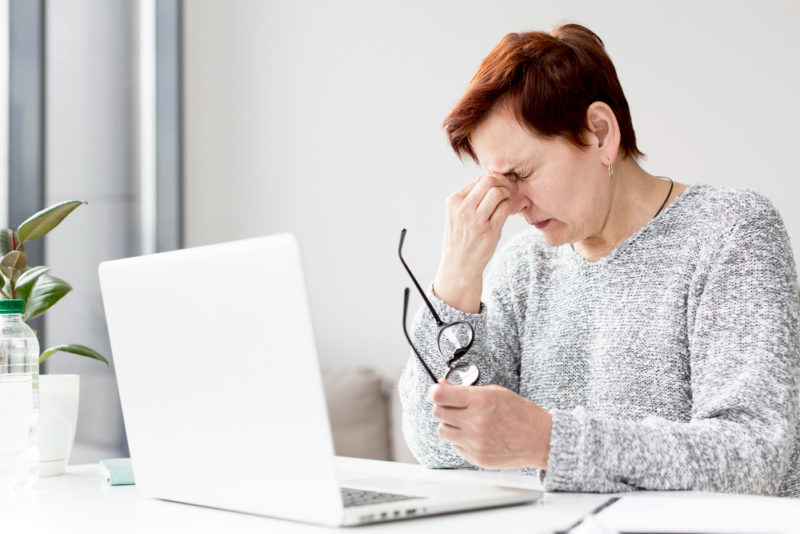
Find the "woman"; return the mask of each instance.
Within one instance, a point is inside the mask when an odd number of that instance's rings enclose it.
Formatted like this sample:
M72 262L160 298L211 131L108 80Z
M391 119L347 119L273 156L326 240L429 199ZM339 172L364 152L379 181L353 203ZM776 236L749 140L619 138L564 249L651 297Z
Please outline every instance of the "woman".
M483 62L468 89L444 123L454 151L478 161L486 174L454 192L446 201L446 227L440 266L427 294L441 320L470 322L475 341L463 359L478 366L481 376L476 386L455 386L441 379L435 386L416 358L410 359L400 383L406 441L420 462L430 467L521 468L542 478L546 490L612 492L636 489L699 490L800 496L800 455L798 389L800 363L796 274L790 244L781 217L765 197L750 191L680 183L645 172L636 161L639 155L627 103L601 39L580 25L559 26L552 35L538 32L507 35ZM425 306L414 318L411 341L438 376L444 375L445 363L437 348L438 327ZM495 253L503 224L511 214L520 214L534 227L516 237L495 256L483 287L484 271Z

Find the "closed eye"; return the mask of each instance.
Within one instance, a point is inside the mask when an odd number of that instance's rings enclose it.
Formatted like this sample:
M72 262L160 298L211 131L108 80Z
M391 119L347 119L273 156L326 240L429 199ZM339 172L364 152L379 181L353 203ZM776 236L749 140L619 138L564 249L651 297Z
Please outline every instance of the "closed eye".
M533 172L529 173L524 176L520 176L517 172L510 172L512 173L507 173L506 176L516 182L520 182L524 181L530 177L533 173Z

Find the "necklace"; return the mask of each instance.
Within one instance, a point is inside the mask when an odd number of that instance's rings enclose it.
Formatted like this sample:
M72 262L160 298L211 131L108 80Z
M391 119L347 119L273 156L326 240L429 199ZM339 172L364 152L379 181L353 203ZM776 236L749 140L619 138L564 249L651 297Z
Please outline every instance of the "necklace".
M653 217L654 218L662 211L666 204L673 190L674 184L673 180L671 178L667 178L670 182L670 187L668 193L663 202L661 206L658 210ZM571 243L570 246L574 251L575 249L574 244Z
M661 206L654 216L653 218L655 218L662 210L666 204L672 192L674 184L673 180L670 178L668 178L670 182L670 187L668 193Z

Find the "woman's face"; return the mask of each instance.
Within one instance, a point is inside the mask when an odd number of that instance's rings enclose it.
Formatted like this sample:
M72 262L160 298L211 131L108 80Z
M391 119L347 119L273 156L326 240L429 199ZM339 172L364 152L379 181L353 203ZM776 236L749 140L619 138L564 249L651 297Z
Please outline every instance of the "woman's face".
M515 213L520 213L528 223L537 226L550 247L579 242L600 233L608 215L611 191L607 167L601 163L597 137L588 136L588 142L595 142L586 150L579 150L560 135L548 139L534 133L519 122L507 106L499 106L471 133L470 142L481 165L488 174L504 175L518 184L518 190L512 197Z

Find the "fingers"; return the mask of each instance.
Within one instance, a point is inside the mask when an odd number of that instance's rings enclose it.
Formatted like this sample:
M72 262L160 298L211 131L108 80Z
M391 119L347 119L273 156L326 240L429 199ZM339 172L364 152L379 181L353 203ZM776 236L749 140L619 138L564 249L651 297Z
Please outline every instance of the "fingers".
M491 230L493 235L502 227L508 218L513 212L518 189L516 184L504 176L500 175L491 175L481 177L471 182L455 192L448 198L445 206L449 222L457 227L462 228L473 227L479 236L486 230Z
M428 394L428 399L435 404L452 408L466 408L470 402L470 393L473 386L459 386L453 385L446 381L441 381L440 383L432 385L429 389Z
M466 197L475 187L478 184L482 177L479 177L466 184L454 192L453 195L457 197L462 199Z
M502 187L494 187L489 189L478 205L475 212L476 217L481 221L490 220L496 210L501 209L501 205L505 204L509 204L513 193L508 188Z
M475 449L473 445L468 442L463 432L449 425L444 424L440 424L436 431L443 440L447 441L452 449L466 460L473 465L487 467L493 467L489 465L481 465L478 459L475 455Z
M477 212L478 207L490 191L496 189L503 189L509 193L516 192L518 188L516 184L504 176L500 175L490 175L479 178L476 184L465 197L462 203L462 208L469 212ZM504 196L500 198L494 203L495 207L498 201L508 197ZM491 209L489 214L495 210Z
M460 429L451 425L444 423L440 423L437 428L437 434L443 439L453 444L457 444L460 437Z
M516 184L503 175L490 175L481 177L467 184L449 196L445 203L445 227L441 259L436 277L437 296L455 308L472 313L478 313L483 273L498 244L503 226L513 210L513 198L522 197Z
M434 405L432 412L433 418L443 424L446 424L457 429L462 429L465 409L463 408L451 408L439 405Z
M463 447L457 444L453 443L451 443L451 447L458 453L464 457L468 454L466 449Z
M469 194L478 184L482 177L478 177L455 191L447 198L445 205L448 210L456 208L462 204L464 200Z

